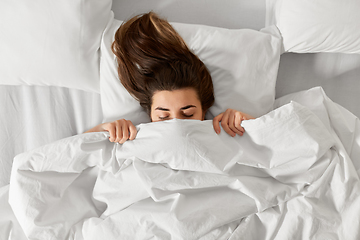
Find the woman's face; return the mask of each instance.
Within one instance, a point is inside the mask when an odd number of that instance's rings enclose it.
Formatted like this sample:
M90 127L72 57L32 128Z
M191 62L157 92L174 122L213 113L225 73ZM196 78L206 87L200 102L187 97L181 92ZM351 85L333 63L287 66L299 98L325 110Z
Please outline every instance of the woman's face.
M201 103L199 99L195 90L191 88L185 88L177 90L169 91L158 91L154 93L152 101L151 112L151 119L153 122L160 121L168 120L176 118L177 119L185 119L204 120L204 115L202 110Z

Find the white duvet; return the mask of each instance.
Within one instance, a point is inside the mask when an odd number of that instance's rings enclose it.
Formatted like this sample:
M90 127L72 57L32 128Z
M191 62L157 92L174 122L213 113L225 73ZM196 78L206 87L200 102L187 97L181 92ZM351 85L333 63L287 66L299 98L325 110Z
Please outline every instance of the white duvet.
M232 138L223 131L219 136L214 132L211 121L176 120L138 125L138 135L134 141L128 141L122 145L109 142L107 133L90 133L67 138L15 157L9 189L9 202L18 222L12 219L8 236L19 234L18 224L29 239L233 239L360 239L360 184L357 172L360 166L359 147L358 119L328 99L320 88L298 94L288 96L277 101L279 108L260 118L243 122L246 134ZM5 189L2 196L8 196Z

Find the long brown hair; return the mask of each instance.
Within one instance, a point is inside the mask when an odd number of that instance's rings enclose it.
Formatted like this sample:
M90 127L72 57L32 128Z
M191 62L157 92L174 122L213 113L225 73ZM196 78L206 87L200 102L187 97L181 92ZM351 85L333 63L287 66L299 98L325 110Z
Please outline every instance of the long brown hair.
M118 66L118 73L120 80L123 85L132 96L139 101L141 106L150 114L153 94L157 91L168 90L168 91L186 88L192 88L196 90L204 113L211 107L214 102L214 96L212 80L208 70L205 65L196 55L191 52L182 38L168 22L152 12L145 14L136 16L121 25L115 34L115 39L112 45L112 51L116 55Z

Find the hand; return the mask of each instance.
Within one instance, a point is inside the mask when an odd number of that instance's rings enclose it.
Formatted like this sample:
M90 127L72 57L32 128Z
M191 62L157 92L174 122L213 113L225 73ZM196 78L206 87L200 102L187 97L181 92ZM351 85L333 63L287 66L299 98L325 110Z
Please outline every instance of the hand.
M131 140L135 139L137 133L137 129L136 128L132 123L131 121L123 119L122 119L111 122L103 123L93 128L86 132L91 132L108 131L110 135L109 140L112 142L117 142L121 144L127 141L128 139Z
M234 138L237 134L241 136L244 134L245 130L241 125L242 121L245 120L254 119L253 117L249 115L233 109L227 109L226 111L216 116L213 120L213 126L216 133L219 134L221 130L219 123L221 122L221 125L225 131L226 132Z

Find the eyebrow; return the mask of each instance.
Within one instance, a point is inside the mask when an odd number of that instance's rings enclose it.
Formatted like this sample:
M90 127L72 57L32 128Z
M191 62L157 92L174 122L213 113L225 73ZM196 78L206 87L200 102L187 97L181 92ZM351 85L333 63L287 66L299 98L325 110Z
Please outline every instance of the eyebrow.
M189 105L185 106L179 109L181 110L185 110L193 107L196 108L196 106L194 105ZM157 107L157 108L154 109L156 110L167 111L171 111L169 109L161 107Z
M165 108L160 107L156 107L158 108L155 108L155 110L168 111L170 110Z
M181 110L184 110L194 107L196 108L196 106L194 105L188 105L186 106L181 108Z

